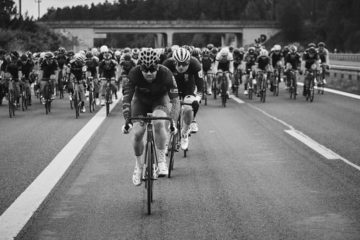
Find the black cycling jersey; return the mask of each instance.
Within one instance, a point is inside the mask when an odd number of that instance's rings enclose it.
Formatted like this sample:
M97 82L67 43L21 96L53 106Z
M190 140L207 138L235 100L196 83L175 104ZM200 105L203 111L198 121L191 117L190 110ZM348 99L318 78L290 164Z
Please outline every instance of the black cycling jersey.
M279 60L280 62L283 57L282 53L274 54L276 53L272 52L271 51L270 56L272 63L273 68L276 68L277 66L277 62L278 62Z
M266 67L270 64L270 57L266 56L259 56L256 61L258 64L258 68L264 71L265 69L266 71Z
M69 64L70 72L70 73L74 75L76 80L79 81L83 79L83 66L82 64L78 64L76 61L72 60L72 62L71 60Z
M21 61L20 62L21 69L23 76L27 79L29 79L29 76L32 71L34 67L34 62L32 60L28 59L25 63Z
M117 64L115 60L111 59L107 60L105 59L101 61L99 65L99 71L100 75L104 77L105 78L111 78L115 77L116 68Z
M148 82L144 77L140 69L140 66L137 66L131 69L128 76L129 80L124 82L123 89L123 113L125 120L129 119L130 115L130 110L131 102L133 98L145 104L151 105L153 102L158 101L164 97L165 95L169 95L170 100L178 97L178 91L175 79L170 70L162 65L159 65L159 68L157 72L156 77L152 82Z
M136 66L135 62L133 60L127 61L123 60L125 61L120 62L120 67L121 65L123 72L121 73L128 75L131 69L135 66Z
M201 65L199 61L194 57L190 57L190 64L187 71L184 73L179 73L176 69L176 62L174 58L170 58L168 59L164 62L164 66L168 67L173 74L176 80L177 85L179 90L179 94L181 98L183 98L188 95L196 95L194 94L195 90L195 86L197 88L197 92L202 93L203 89L203 78L202 74Z
M318 61L319 59L319 57L317 53L313 54L312 58L306 50L303 55L303 59L305 62L305 67L306 69L310 69L312 65Z
M58 69L58 64L56 60L54 59L49 60L51 61L47 60L43 60L41 63L40 68L43 72L43 80L47 80L49 79L51 75L55 74L55 73Z
M18 80L19 76L19 71L21 71L21 61L19 60L9 61L9 62L5 60L2 65L2 67L1 65L2 71L10 73L12 77L14 80Z
M69 61L68 57L64 54L59 54L56 58L57 61L60 69L64 69L62 68L69 63Z
M295 52L296 53L288 53L287 57L285 59L285 64L290 63L292 67L292 69L296 70L300 67L301 63L301 58L299 53Z
M85 62L86 68L87 66L87 71L91 73L91 76L95 77L95 76L97 72L97 68L99 64L98 59L97 57L93 57L91 58L87 58Z

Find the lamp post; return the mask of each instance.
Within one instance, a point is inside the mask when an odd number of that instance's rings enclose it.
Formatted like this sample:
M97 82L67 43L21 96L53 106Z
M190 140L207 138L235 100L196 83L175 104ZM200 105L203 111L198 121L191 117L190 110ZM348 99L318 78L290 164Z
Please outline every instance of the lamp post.
M35 3L38 3L38 21L40 18L40 4L42 0L35 0Z

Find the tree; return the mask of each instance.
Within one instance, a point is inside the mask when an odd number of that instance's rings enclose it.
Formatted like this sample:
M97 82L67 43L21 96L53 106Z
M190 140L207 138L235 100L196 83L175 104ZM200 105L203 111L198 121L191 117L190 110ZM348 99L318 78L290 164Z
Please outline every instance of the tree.
M303 28L303 21L300 8L297 3L298 2L292 1L285 1L282 6L281 14L279 19L282 30L283 28L284 35L288 41L297 41L302 38Z
M8 28L9 25L12 17L15 15L16 15L16 9L15 4L13 0L0 0L0 28Z

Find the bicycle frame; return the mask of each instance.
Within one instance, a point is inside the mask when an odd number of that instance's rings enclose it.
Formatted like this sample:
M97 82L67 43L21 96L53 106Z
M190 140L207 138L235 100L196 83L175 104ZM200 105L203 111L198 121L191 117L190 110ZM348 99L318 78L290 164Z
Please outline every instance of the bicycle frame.
M267 81L267 72L263 70L257 73L257 83L259 87L260 101L264 103L266 99L266 95Z
M297 80L296 71L294 69L290 69L292 70L289 70L290 79L289 80L290 84L289 88L290 100L291 98L296 99L297 89Z

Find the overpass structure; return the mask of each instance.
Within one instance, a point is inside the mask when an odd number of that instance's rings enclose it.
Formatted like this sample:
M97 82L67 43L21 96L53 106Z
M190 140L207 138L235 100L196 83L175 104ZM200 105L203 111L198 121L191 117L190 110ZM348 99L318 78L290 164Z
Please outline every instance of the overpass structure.
M191 20L161 21L144 21L146 20L136 21L110 20L112 21L50 21L42 22L56 31L64 34L68 36L77 37L80 42L86 47L90 47L94 46L94 38L106 38L108 33L125 33L129 34L150 33L154 34L155 47L173 46L173 38L174 34L187 33L212 33L221 34L222 45L227 45L226 41L231 42L233 46L245 45L250 44L262 34L266 35L268 38L280 31L278 23L270 21L195 21Z

